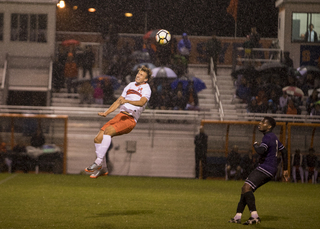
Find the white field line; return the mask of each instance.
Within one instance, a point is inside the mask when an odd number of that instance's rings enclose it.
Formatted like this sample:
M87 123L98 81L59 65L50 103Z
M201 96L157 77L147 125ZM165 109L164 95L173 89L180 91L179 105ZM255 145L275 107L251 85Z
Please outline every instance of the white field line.
M11 179L15 178L18 174L15 174L5 179L0 181L0 185Z

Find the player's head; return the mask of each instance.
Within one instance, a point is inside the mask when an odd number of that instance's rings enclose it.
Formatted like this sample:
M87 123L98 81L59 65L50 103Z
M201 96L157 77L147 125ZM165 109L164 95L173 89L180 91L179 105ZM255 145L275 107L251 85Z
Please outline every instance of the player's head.
M276 121L271 117L266 116L266 118L265 116L259 124L258 127L259 131L264 132L262 133L268 132L273 130L276 125Z
M138 83L139 84L148 82L148 81L150 78L152 74L152 73L151 69L147 68L146 66L142 66L142 67L137 70L139 70L137 74L135 79L136 83Z

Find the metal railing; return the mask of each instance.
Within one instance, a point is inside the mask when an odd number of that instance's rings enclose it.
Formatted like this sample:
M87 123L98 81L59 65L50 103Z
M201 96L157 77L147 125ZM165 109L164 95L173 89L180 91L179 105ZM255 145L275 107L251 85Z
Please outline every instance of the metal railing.
M282 54L282 50L273 48L268 49L262 48L257 48L247 49L242 47L238 47L234 49L233 48L232 61L232 71L235 71L238 64L239 63L246 65L254 65L258 63L276 62L280 62L281 60ZM249 50L250 54L246 54L246 50ZM263 56L266 58L259 58L259 56ZM272 55L275 53L277 55Z
M239 113L238 115L238 119L243 120L254 121L258 121L262 120L265 116L269 116L274 118L277 121L292 122L311 123L320 123L320 116L301 115L293 115L281 114L261 113Z
M224 112L222 104L220 97L220 93L219 89L217 85L217 77L214 71L214 65L212 57L210 59L210 72L212 84L212 88L214 89L213 93L214 93L216 101L218 105L220 120L222 121L224 117Z

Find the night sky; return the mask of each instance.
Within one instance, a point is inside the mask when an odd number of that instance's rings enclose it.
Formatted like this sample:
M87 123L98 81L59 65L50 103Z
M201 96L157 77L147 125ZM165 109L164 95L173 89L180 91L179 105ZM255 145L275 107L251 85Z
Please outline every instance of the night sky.
M226 10L229 4L230 0L65 0L67 7L64 9L57 9L57 31L64 31L102 32L107 30L109 24L111 23L115 25L120 33L134 33L143 34L145 26L145 12L147 11L148 30L161 28L169 30L173 34L181 34L186 31L189 35L201 35L210 36L215 29L218 36L234 36L235 26L234 20L232 16L228 14ZM239 0L237 24L237 37L243 37L249 33L251 27L256 26L258 31L262 37L269 37L273 38L277 37L277 26L278 10L275 6L275 0ZM94 13L87 12L88 7L93 7L98 10ZM131 12L134 16L127 19L124 15L125 12ZM77 10L71 9L75 5L79 6Z

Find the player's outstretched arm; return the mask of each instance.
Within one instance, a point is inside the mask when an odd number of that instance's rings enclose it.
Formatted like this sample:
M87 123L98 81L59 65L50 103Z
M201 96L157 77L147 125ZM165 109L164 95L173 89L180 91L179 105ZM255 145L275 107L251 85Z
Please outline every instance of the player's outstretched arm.
M135 106L140 106L140 107L144 106L147 101L148 101L146 97L142 97L141 99L137 101L133 101L124 99L124 98L120 100L121 105L125 103L128 103Z
M101 116L105 117L109 114L116 110L121 104L120 101L124 99L124 97L120 96L108 109L107 111L103 112L99 112L98 115Z

